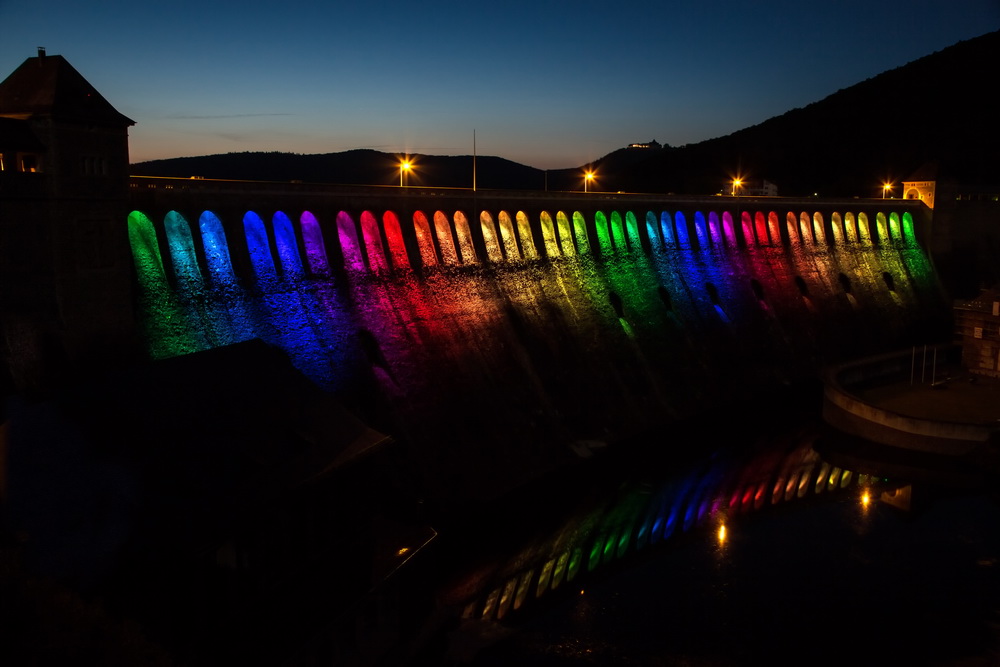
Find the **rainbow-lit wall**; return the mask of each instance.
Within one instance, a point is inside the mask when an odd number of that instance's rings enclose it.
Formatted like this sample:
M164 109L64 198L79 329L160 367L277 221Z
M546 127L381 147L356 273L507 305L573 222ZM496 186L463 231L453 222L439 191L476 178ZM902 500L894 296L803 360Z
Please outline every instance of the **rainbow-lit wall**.
M285 350L299 370L341 397L368 422L410 442L440 442L458 470L467 456L499 477L520 474L512 461L545 460L553 449L582 442L608 442L681 418L727 410L727 405L816 374L824 363L909 342L925 334L943 312L943 295L927 254L918 242L912 209L844 210L778 208L779 199L763 203L726 199L710 208L633 206L595 210L593 205L527 212L513 208L449 208L447 200L391 209L325 208L215 213L210 206L192 213L135 210L128 219L149 353L158 359L258 337Z

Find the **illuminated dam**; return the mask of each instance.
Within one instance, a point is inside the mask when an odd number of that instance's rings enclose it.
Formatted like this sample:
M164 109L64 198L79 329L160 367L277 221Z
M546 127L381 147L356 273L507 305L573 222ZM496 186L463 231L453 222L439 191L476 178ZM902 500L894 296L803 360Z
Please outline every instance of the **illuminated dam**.
M448 497L492 496L563 460L685 420L743 417L749 408L762 420L780 419L782 404L767 404L769 393L815 377L826 363L925 340L936 334L947 303L922 240L929 234L930 212L916 201L664 197L605 193L534 193L253 183L133 177L128 227L135 263L144 334L152 358L169 357L258 338L284 350L298 369L342 400L368 424L414 447L426 482ZM656 447L679 447L668 435Z

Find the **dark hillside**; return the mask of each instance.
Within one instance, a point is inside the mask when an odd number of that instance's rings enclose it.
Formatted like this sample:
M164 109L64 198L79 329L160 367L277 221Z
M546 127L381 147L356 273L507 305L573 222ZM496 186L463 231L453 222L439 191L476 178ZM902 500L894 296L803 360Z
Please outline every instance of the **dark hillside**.
M996 109L990 93L996 87L994 67L1000 60L1000 35L1000 30L953 46L837 92L822 100L729 135L678 148L616 150L592 164L599 174L593 190L698 194L718 193L734 174L774 182L783 196L878 196L881 182L906 178L928 161L939 165L938 179L976 185L1000 183L1000 134L996 130ZM133 165L132 174L167 176L398 185L398 156L370 150L355 150L334 154L240 153L152 161ZM582 172L588 165L546 172L497 157L481 156L476 160L478 188L583 190ZM420 163L409 184L439 187L472 187L472 157L413 156Z
M161 176L187 178L193 176L209 178L244 180L295 181L323 183L381 185L399 185L399 156L367 149L360 149L336 153L307 155L275 152L246 152L157 160L132 165L132 175ZM415 168L407 177L408 185L442 187L471 188L473 176L473 156L430 156L417 154L410 156ZM497 157L480 155L475 161L477 188L542 189L544 185L544 173L540 170Z

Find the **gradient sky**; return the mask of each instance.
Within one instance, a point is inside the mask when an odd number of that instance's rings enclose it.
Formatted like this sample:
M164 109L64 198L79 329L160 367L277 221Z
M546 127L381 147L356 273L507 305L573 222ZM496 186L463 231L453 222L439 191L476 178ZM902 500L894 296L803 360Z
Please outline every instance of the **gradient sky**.
M573 2L508 0L504 3L360 1L348 3L294 0L258 3L207 0L148 3L93 0L0 1L0 78L45 47L48 53L62 55L120 111L137 122L130 132L131 161L243 151L334 152L356 148L449 155L472 154L474 130L478 155L497 155L540 168L576 167L632 142L655 140L676 146L721 136L819 100L836 91L961 41L1000 29L1000 0L843 1L814 3L798 0L755 3L744 0Z

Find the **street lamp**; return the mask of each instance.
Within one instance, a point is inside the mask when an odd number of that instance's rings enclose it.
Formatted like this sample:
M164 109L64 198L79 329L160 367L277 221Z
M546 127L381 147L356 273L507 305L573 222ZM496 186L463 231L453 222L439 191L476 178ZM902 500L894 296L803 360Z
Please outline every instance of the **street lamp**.
M742 180L739 178L735 178L733 181L732 196L736 196L738 190L742 184Z
M403 187L404 183L404 174L408 173L411 170L412 166L411 162L409 160L405 160L400 163L400 187Z
M593 171L586 171L585 174L585 181L584 179L585 187L585 193L589 191L589 183L594 179L595 175Z
M890 183L884 183L883 186L883 190L882 199L885 199L886 193L892 189L894 184Z

